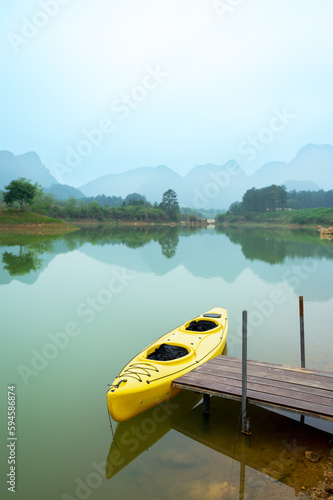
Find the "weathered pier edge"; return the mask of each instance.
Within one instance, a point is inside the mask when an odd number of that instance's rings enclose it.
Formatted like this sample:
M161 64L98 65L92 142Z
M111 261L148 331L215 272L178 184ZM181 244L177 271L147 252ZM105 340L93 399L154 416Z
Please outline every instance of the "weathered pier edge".
M247 414L247 402L278 408L301 414L301 421L304 421L304 414L333 421L333 373L305 368L304 330L303 307L303 297L299 297L301 348L301 367L297 367L257 361L253 360L247 360L247 312L243 310L242 359L221 355L208 361L199 367L173 381L173 387L204 393L204 413L209 414L209 395L215 395L235 399L242 400L242 432L246 434L250 432Z

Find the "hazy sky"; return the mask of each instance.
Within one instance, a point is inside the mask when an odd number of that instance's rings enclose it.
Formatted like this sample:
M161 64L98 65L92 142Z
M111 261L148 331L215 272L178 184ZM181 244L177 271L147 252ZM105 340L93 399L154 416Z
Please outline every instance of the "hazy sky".
M0 148L18 154L35 150L58 180L78 186L101 175L144 166L166 165L183 175L198 164L211 163L222 164L234 157L248 173L270 160L290 161L301 147L307 143L332 144L333 88L333 2L329 0L18 0L1 3L1 121Z

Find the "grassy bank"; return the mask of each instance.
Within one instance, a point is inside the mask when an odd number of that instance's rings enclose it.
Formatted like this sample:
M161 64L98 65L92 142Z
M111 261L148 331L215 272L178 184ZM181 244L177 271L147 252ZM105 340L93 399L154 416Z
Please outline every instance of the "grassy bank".
M218 215L216 219L216 224L230 224L263 225L269 226L273 225L294 227L305 226L310 226L315 227L319 225L326 226L330 226L333 220L333 208L325 208L319 207L319 208L296 210L291 211L287 210L283 211L275 211L260 213L250 212L237 215L229 213Z
M59 234L78 229L74 226L67 223L62 220L49 217L32 212L12 209L0 210L0 232L24 232L42 234L40 233L53 234Z

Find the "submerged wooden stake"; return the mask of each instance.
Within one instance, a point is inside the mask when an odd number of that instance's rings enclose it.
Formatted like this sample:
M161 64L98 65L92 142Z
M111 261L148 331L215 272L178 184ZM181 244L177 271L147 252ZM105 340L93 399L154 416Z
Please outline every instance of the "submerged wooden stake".
M210 395L208 394L204 394L203 403L203 410L202 410L205 415L209 415L210 413Z

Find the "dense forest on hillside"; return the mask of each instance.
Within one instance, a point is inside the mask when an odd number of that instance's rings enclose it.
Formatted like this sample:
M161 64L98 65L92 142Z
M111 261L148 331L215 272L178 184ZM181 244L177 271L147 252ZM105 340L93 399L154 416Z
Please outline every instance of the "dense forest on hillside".
M231 204L227 214L239 215L243 213L290 209L295 210L322 207L328 208L333 207L333 190L327 191L322 190L316 191L294 191L287 192L284 186L271 185L271 186L258 189L254 188L247 190L243 197L241 202L235 202Z
M281 186L271 185L271 186L258 189L254 188L247 190L243 197L241 202L236 202L232 203L227 213L218 215L216 219L220 223L224 222L249 221L258 222L299 224L312 223L331 223L333 218L333 190L327 191L322 190L318 191L293 191L287 192L285 186Z

